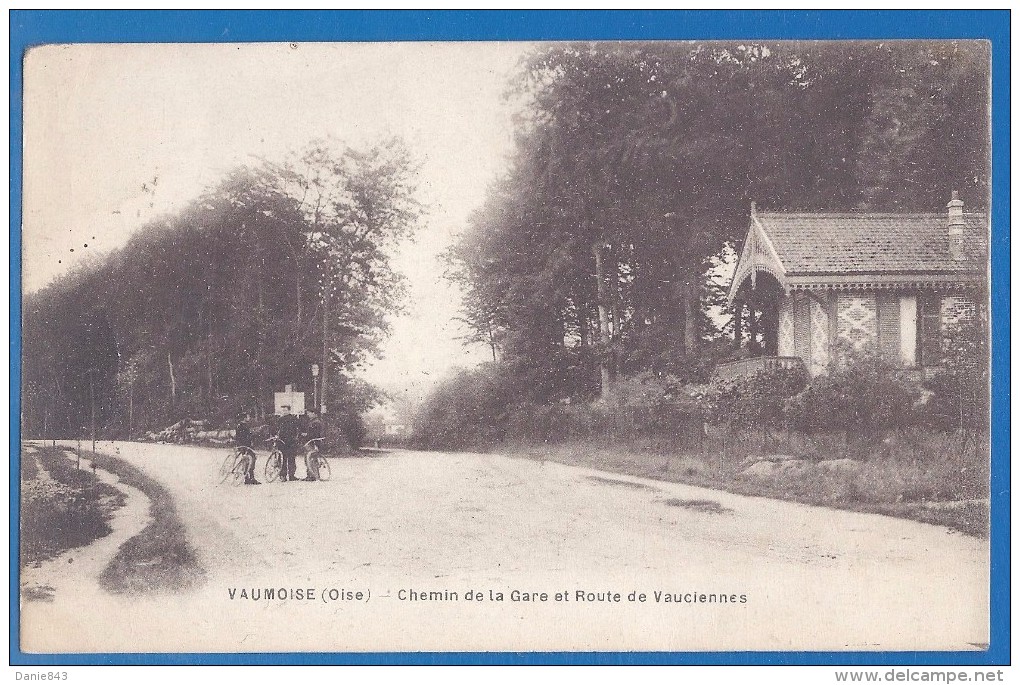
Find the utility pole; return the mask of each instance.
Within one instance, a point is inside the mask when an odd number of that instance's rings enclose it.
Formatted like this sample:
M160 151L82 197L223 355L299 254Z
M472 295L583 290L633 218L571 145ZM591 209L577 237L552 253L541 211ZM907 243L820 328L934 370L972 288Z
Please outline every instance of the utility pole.
M319 388L320 397L319 402L320 415L326 414L327 408L327 384L329 360L329 319L330 291L327 289L324 295L323 304L323 328L321 382ZM329 284L329 288L333 284Z

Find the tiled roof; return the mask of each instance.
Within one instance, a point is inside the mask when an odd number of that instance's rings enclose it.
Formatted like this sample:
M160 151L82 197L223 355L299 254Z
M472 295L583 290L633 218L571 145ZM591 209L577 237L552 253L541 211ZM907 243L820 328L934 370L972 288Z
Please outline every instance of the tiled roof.
M989 224L985 214L964 214L965 260L954 259L950 246L947 214L814 214L758 213L757 218L776 250L787 275L810 274L868 274L914 272L954 273L984 271L986 267Z

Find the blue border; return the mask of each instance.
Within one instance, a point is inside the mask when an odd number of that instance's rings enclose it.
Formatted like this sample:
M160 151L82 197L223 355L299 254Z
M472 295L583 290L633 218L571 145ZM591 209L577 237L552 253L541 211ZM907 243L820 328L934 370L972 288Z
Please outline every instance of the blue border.
M940 11L327 11L11 11L10 16L11 151L10 278L10 423L11 427L10 556L10 665L160 665L467 664L932 665L1009 665L1010 585L1010 400L1009 396L1010 266L1010 35L1008 10ZM18 560L20 399L22 95L22 58L27 47L48 43L93 42L431 41L615 39L843 39L948 38L989 39L992 47L992 344L991 611L991 643L985 652L523 653L201 654L24 654L19 649Z

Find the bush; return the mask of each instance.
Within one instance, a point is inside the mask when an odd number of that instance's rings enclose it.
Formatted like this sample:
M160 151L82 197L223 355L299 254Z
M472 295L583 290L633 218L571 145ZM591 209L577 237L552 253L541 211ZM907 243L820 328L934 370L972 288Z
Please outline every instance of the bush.
M442 382L427 399L413 420L413 441L416 446L427 449L462 449L472 447L490 446L502 440L507 426L509 409L508 394L495 364L489 364L470 370L463 370Z
M899 428L912 424L915 419L913 408L920 398L920 388L904 380L895 369L884 364L876 355L851 355L831 364L827 374L818 376L801 392L790 399L785 409L786 418L793 427L806 432L837 431L854 432L865 435L872 435L891 428Z
M97 502L77 489L54 481L46 482L32 481L24 484L22 491L22 518L21 522L22 552L26 561L30 563L53 556L64 550L88 544L94 539L107 535L111 530L107 522L107 514Z
M709 400L714 404L716 421L725 423L735 428L750 427L774 427L784 424L784 409L788 399L803 390L807 381L806 371L799 367L791 369L762 370L746 376L715 384Z
M349 449L356 450L363 445L368 431L362 416L345 406L336 414L326 414L324 422L324 431L327 437L331 436L344 441Z
M963 322L948 331L944 368L924 385L931 395L924 409L924 419L937 428L969 433L987 433L989 425L990 398L988 344L988 331L984 321L977 317L971 321Z
M551 443L560 441L572 436L582 436L588 428L584 417L567 407L559 405L535 405L523 404L510 408L507 417L507 435L523 441Z
M647 435L667 438L674 442L691 437L710 414L711 394L706 386L683 386L673 377L644 373L618 380L609 402L571 403L568 398L555 402L526 397L499 365L491 364L458 374L440 385L430 396L414 419L414 444L425 449L460 449L472 447L488 447L506 440L518 442L556 443L572 439L603 438L625 438Z

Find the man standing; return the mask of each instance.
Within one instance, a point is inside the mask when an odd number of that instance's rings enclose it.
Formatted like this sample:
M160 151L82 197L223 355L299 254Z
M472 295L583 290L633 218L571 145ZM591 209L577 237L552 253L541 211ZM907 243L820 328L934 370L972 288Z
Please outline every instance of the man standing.
M283 414L278 421L277 434L282 442L280 448L283 455L283 467L281 475L281 481L292 481L297 480L295 475L296 469L296 454L299 447L300 437L300 428L298 418L290 413L290 406L281 407Z

